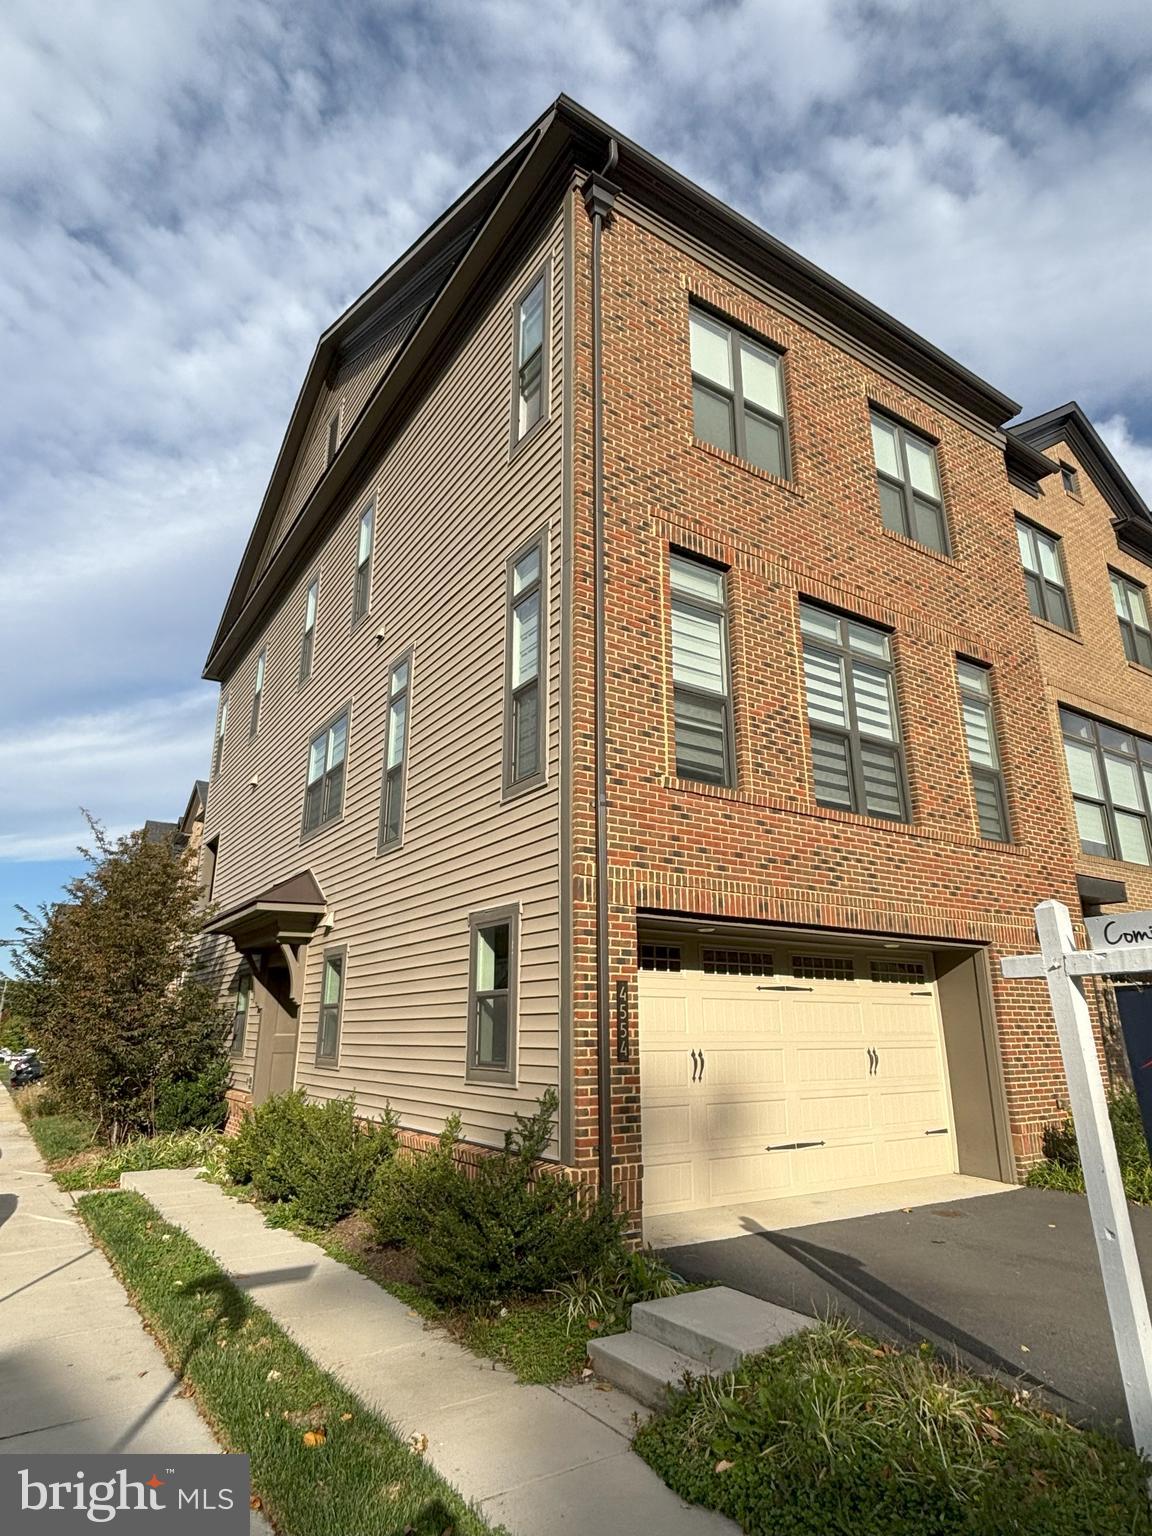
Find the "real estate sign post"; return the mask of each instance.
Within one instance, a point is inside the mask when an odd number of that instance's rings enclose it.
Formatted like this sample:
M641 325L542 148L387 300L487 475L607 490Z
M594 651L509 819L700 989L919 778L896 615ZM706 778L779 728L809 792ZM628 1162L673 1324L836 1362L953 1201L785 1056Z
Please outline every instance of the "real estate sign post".
M1106 1097L1082 979L1084 975L1128 975L1152 970L1152 936L1145 939L1139 924L1127 921L1142 914L1124 914L1126 937L1144 940L1115 948L1081 951L1076 947L1069 910L1061 903L1050 899L1034 909L1041 954L1006 958L1001 963L1007 978L1042 977L1047 981L1063 1060L1091 1218L1135 1445L1144 1456L1152 1459L1152 1326L1110 1122Z

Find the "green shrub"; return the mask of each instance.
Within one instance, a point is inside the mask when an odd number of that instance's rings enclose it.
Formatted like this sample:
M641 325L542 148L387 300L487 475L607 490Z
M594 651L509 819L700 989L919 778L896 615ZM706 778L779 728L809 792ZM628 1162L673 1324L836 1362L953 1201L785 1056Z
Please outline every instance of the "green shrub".
M1150 1467L1131 1450L1104 1434L1076 1428L999 1385L944 1366L929 1351L903 1352L862 1337L843 1324L823 1324L745 1362L733 1376L693 1383L665 1412L639 1431L635 1448L679 1495L730 1515L751 1536L902 1536L910 1531L955 1536L1147 1536L1152 1528L1146 1481Z
M357 1121L353 1099L333 1099L321 1104L308 1103L302 1088L292 1093L266 1101L247 1117L226 1152L226 1171L235 1183L250 1184L258 1196L264 1200L290 1202L296 1219L317 1227L328 1227L365 1203L381 1164L392 1156L396 1145L396 1120L389 1110L381 1123L369 1125Z
M155 1125L158 1132L172 1132L187 1129L222 1129L226 1121L228 1108L224 1095L230 1076L230 1064L226 1058L216 1058L203 1067L197 1075L181 1079L164 1081L158 1087L155 1111Z
M580 1274L551 1288L564 1317L568 1334L592 1327L604 1332L618 1331L627 1327L632 1306L638 1302L669 1297L684 1289L684 1283L653 1250L645 1249L614 1256L611 1262L596 1272Z
M366 1208L374 1239L380 1246L411 1245L425 1221L428 1212L441 1201L446 1184L458 1173L455 1162L455 1150L460 1138L461 1116L457 1113L449 1117L435 1147L426 1151L400 1154L387 1160L378 1170Z
M456 1168L439 1183L436 1204L427 1209L411 1244L417 1259L422 1284L435 1301L445 1304L470 1303L519 1295L540 1294L575 1275L602 1270L621 1251L621 1223L608 1196L592 1201L575 1184L536 1167L550 1141L557 1107L556 1093L549 1089L534 1116L516 1116L516 1129L506 1133L504 1150L481 1161L472 1176Z
M1138 1102L1134 1091L1127 1089L1114 1093L1109 1100L1109 1115L1126 1194L1131 1201L1152 1205L1152 1165ZM1069 1114L1060 1122L1046 1127L1043 1136L1044 1161L1029 1170L1026 1182L1032 1187L1083 1193L1084 1183L1073 1119Z

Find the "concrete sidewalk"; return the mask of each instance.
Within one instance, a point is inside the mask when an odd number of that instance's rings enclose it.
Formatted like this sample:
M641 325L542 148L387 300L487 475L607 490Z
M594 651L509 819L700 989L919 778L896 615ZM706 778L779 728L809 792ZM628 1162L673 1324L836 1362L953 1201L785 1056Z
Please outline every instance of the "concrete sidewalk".
M373 1282L331 1259L318 1246L266 1225L259 1212L188 1172L157 1171L123 1176L122 1186L137 1190L214 1257L323 1369L330 1371L406 1436L427 1435L429 1462L491 1521L520 1536L546 1536L555 1531L581 1532L581 1536L736 1536L737 1527L714 1513L683 1504L629 1448L638 1405L620 1393L587 1386L525 1386L493 1362L479 1359L433 1328Z
M123 1453L219 1453L221 1449L190 1400L175 1396L180 1386L103 1255L93 1247L71 1201L51 1180L7 1090L0 1088L0 1453L80 1452ZM268 1532L266 1522L254 1515L252 1532Z

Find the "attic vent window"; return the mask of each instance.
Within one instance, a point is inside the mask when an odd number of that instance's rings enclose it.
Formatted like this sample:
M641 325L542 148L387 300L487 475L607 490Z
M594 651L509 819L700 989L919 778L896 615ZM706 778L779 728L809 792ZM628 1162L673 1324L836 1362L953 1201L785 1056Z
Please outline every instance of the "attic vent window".
M1061 461L1060 466L1061 478L1064 491L1068 494L1079 497L1081 493L1078 471L1073 467Z
M336 455L338 449L340 436L340 409L338 408L329 419L327 434L326 465L331 465Z

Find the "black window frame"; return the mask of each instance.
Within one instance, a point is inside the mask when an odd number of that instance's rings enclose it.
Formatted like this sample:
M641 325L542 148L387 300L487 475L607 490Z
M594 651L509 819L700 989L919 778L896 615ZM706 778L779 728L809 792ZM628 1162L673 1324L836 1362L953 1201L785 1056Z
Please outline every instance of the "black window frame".
M221 695L218 710L211 777L215 778L219 773L222 766L229 709L229 693L225 690Z
M1063 554L1062 538L1020 514L1015 513L1018 547L1022 531L1027 538L1036 569L1031 569L1020 553L1029 610L1033 617L1067 633L1076 633L1075 616ZM1045 541L1052 549L1061 577L1060 583L1043 574L1043 564L1039 551L1042 546L1040 541ZM1067 615L1067 623L1060 617L1053 617L1052 590L1060 593Z
M309 736L305 772L304 799L301 823L301 841L309 839L342 820L346 798L352 710L351 704L347 704L328 719L324 726ZM328 740L343 720L345 726L343 756L338 764L324 768L316 780L310 778L313 750L318 742ZM314 787L318 787L317 799L320 806L320 815L316 821L309 823L310 795ZM333 780L339 783L339 800L334 809L330 809L331 787ZM329 749L326 743L324 757L327 764Z
M503 789L505 796L521 793L545 782L547 777L548 560L549 539L547 528L540 530L507 559L505 581L505 645L503 759ZM537 662L535 675L514 685L515 647L515 617L517 610L534 598L537 606ZM535 765L530 771L521 771L518 759L520 713L524 699L533 692L536 700ZM535 551L538 563L537 576L520 591L516 590L516 570Z
M371 610L372 569L374 560L377 502L374 496L362 507L356 523L356 559L352 611L352 623L353 629L366 618ZM366 554L361 555L362 535L366 519L368 526L368 546Z
M822 807L906 826L913 822L895 656L892 649L893 631L872 621L801 596L799 604L801 670L814 801ZM812 719L804 658L809 649L835 657L842 677L843 703L847 721L845 727ZM886 673L894 735L893 741L861 728L853 682L855 663ZM847 746L846 760L850 805L819 799L813 745L817 738L834 738ZM891 755L895 762L900 815L890 815L867 807L863 754L865 747ZM856 626L884 639L888 648L883 659L854 651L845 637L844 624ZM809 636L803 632L802 623L806 609L840 625L837 642Z
M334 460L339 450L341 430L342 401L330 416L327 425L326 452L325 468L329 467Z
M1061 738L1079 845L1082 853L1147 869L1152 868L1152 738L1061 704L1059 708ZM1142 805L1140 809L1116 804L1107 772L1107 759L1109 754L1131 762ZM1067 748L1069 744L1089 749L1094 753L1096 778L1102 794L1091 795L1075 790ZM1127 859L1121 850L1118 813L1142 820L1147 860ZM1084 838L1075 815L1078 802L1094 806L1101 811L1108 842L1105 846ZM1133 751L1129 753L1112 741L1105 741L1104 732L1133 739ZM1089 735L1079 735L1068 728L1067 720L1076 720L1089 727Z
M263 647L257 657L254 681L253 701L250 719L250 739L255 739L259 729L263 695L266 678L267 654L267 648Z
M1110 583L1125 656L1130 663L1152 669L1152 614L1149 610L1147 588L1133 578L1109 566ZM1144 615L1145 624L1142 628L1131 616L1132 594L1136 594ZM1126 612L1120 613L1117 588L1123 592Z
M304 625L302 630L299 675L299 687L305 686L313 674L316 629L318 622L320 577L319 572L309 580L305 589L304 608ZM312 616L309 623L309 608L311 602Z
M388 687L385 705L385 735L381 765L381 784L378 817L377 856L401 848L404 842L407 807L407 774L411 743L414 647L410 646L393 660L388 669ZM403 752L399 762L390 769L389 762L392 737L394 704L404 700L404 735ZM393 796L398 796L399 811L394 835L389 836ZM402 667L406 668L404 682L397 688L395 677Z
M512 309L512 401L510 431L510 451L514 451L537 434L548 420L550 409L551 329L550 317L551 259L540 266L519 292ZM525 357L521 355L522 316L525 305L537 288L541 288L541 337L539 346ZM524 375L538 357L539 411L535 418L521 426Z
M246 1045L248 1015L252 1005L253 983L253 974L247 965L242 965L237 972L231 1034L228 1051L230 1058L237 1059L243 1057ZM242 1008L241 1003L242 996L245 1000Z
M672 690L672 737L675 777L686 782L698 782L721 788L735 788L737 773L731 646L730 602L731 585L729 569L692 551L671 545L668 552L669 632L669 672ZM678 605L682 609L695 609L720 620L720 631L724 688L721 694L676 680L673 629L673 614ZM680 753L679 706L681 700L703 702L714 708L718 705L722 712L723 775L719 780L694 772L682 765ZM718 601L694 594L677 592L674 585L674 570L677 563L694 566L720 577L722 598Z
M881 493L880 500L882 525L890 531L900 533L922 547L947 556L952 555L952 544L942 481L939 442L921 431L914 429L886 412L871 405L869 422L875 472L879 488L886 487L900 496L900 527L893 528L888 518L888 507ZM934 496L913 486L908 448L909 439L931 452L939 496ZM902 478L895 478L877 462L877 452L871 430L874 423L895 434ZM916 530L916 505L918 500L936 511L939 517L942 541L939 546L921 538Z
M690 365L692 389L693 433L696 440L734 456L764 473L786 481L792 480L792 456L790 442L785 351L765 338L694 299L689 305L689 353L691 359L691 325L695 316L710 325L726 330L732 384L729 388L699 373ZM781 408L779 414L758 402L750 402L745 399L740 342L750 345L771 359L777 375ZM700 432L696 406L697 389L725 403L729 407L733 447L717 442ZM779 432L780 466L778 470L758 462L748 451L746 418L749 414L771 424Z
M517 902L469 914L468 1007L466 1081L515 1088L518 1079L519 1009L519 982L521 909ZM479 1011L482 999L502 995L507 998L507 1060L503 1066L479 1062ZM505 988L480 989L477 984L480 936L483 931L500 927L508 928L507 984Z
M958 654L955 659L955 671L960 709L961 723L973 786L978 830L982 840L1006 844L1012 842L1012 835L997 724L992 669L986 664ZM976 761L968 734L964 707L966 701L981 708L986 716L988 738L995 761L994 768ZM977 783L985 784L992 789L999 822L999 832L988 832L982 818L981 803L975 792ZM983 691L965 678L963 668L982 674L985 680Z
M332 1068L338 1066L342 1036L342 1018L347 982L347 970L348 948L345 944L324 947L322 957L314 1059L315 1066ZM334 964L339 976L339 990L336 1004L331 1004L324 1002L329 969ZM331 1014L335 1010L331 1033L331 1050L321 1048L327 1046L326 1014Z

